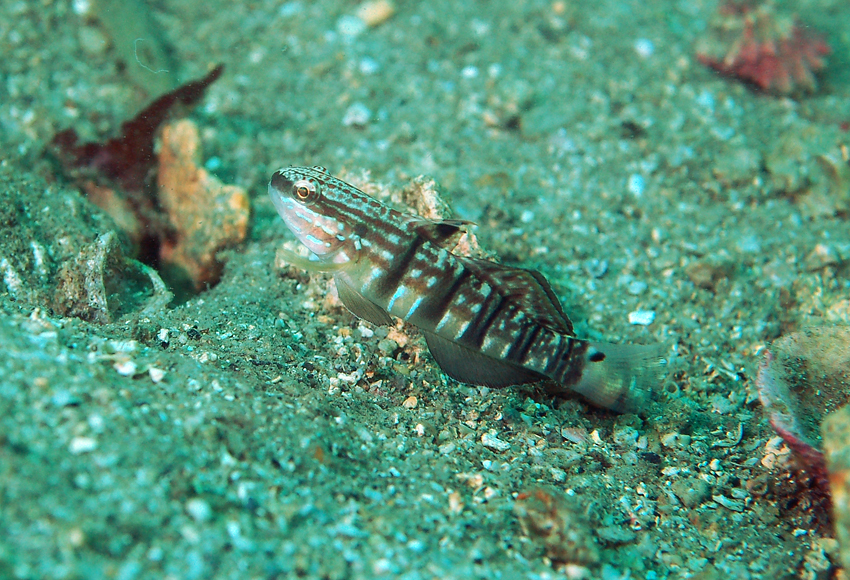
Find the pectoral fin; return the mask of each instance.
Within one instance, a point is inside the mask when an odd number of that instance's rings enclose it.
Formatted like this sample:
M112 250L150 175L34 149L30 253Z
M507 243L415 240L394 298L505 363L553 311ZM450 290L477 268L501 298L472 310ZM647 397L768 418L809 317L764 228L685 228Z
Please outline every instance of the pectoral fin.
M344 261L339 263L333 261L338 252L315 259L303 256L281 247L277 252L277 256L288 264L305 270L311 272L337 272L347 267L351 262L351 260Z
M430 351L443 372L456 380L466 383L481 385L497 388L540 381L543 377L537 373L508 364L468 348L429 332L423 331Z
M378 325L391 325L392 319L386 310L367 299L353 288L339 276L335 276L334 278L339 296L344 305L356 316Z

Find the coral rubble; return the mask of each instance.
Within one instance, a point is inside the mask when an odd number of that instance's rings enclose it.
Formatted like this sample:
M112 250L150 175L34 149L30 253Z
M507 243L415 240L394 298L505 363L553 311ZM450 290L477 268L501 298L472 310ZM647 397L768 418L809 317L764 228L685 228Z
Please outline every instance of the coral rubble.
M198 165L201 156L197 127L190 120L181 120L164 127L159 155L159 166L157 180L159 201L175 234L173 238L164 240L160 253L163 264L178 267L185 271L197 289L218 280L223 266L216 254L221 250L243 241L247 233L249 214L249 199L245 190L235 185L226 185Z
M142 314L151 314L165 307L171 300L173 295L166 288L154 270L134 260L126 258L123 254L115 231L109 231L99 236L94 242L83 247L75 259L65 262L58 273L58 280L53 305L62 316L73 316L105 325L140 305ZM145 304L137 304L143 295L134 284L127 284L132 278L147 276L153 288L153 295L145 299Z

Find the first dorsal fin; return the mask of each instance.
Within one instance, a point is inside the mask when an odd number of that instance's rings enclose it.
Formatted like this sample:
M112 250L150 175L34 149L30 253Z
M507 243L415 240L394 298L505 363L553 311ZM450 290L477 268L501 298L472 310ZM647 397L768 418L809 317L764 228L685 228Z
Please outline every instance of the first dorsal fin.
M545 328L561 334L573 335L572 323L563 311L560 302L546 279L537 271L505 266L490 261L461 257L457 258L477 276L495 288L502 295L516 303L527 316Z
M455 219L436 221L416 217L412 220L410 225L417 234L437 245L443 247L451 247L455 246L465 232L465 226L474 225L474 223L469 221Z

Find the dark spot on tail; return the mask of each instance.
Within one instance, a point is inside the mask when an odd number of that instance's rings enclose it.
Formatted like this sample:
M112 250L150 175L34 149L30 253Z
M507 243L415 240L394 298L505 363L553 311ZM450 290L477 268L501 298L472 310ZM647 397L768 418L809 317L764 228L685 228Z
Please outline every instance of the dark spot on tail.
M605 360L606 356L603 352L599 351L597 351L590 354L589 359L590 362L601 362Z

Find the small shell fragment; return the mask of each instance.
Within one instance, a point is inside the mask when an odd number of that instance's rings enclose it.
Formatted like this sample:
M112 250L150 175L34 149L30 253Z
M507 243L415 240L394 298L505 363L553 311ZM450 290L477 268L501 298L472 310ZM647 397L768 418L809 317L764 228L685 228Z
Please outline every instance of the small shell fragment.
M379 25L386 21L394 14L395 10L394 4L388 0L377 0L373 1L367 1L360 5L356 11L356 16L365 23L367 27L371 28Z
M122 357L118 359L114 362L113 367L120 375L125 376L134 376L139 366L131 359Z
M464 508L464 504L461 497L459 493L454 491L449 494L448 498L449 502L449 508L451 512L456 514L461 512Z
M97 444L96 440L90 437L74 437L69 444L69 450L72 454L76 455L93 451L97 448Z
M739 512L743 512L746 506L744 502L728 498L722 495L713 495L712 498L713 501L731 511Z
M408 397L401 403L403 407L408 409L412 409L416 407L418 402L417 398L412 395Z
M628 313L628 322L633 325L637 325L646 326L654 322L656 314L654 311L644 310L638 310Z
M342 122L345 127L356 127L361 128L366 126L371 121L372 115L372 111L364 104L360 102L354 102L349 106L344 115Z
M510 449L510 443L501 440L496 436L494 432L489 432L481 435L481 442L486 447L493 450L503 452Z

